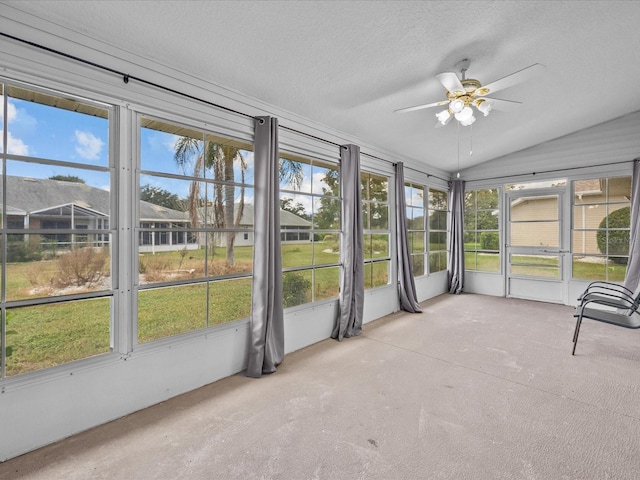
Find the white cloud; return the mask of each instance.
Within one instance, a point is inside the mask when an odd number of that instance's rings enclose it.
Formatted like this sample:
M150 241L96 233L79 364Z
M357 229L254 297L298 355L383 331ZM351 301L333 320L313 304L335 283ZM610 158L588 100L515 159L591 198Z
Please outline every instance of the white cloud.
M8 144L7 153L16 155L29 156L29 147L21 139L15 138L12 136L11 132L8 132ZM4 150L3 140L4 139L0 138L0 150Z
M89 160L98 160L104 144L102 140L91 133L77 130L75 132L75 140L77 143L75 150L78 155L84 159Z
M9 123L13 122L16 118L17 114L17 110L14 104L10 102L8 102L8 121ZM0 109L0 119L4 119L3 118L4 113L2 109ZM2 98L4 97L0 96L0 100L4 99Z
M22 140L13 136L11 131L9 131L7 140L7 153L25 156L29 155L29 146ZM10 124L16 122L18 115L18 111L12 102L7 102L8 122ZM3 138L0 137L0 150L4 150ZM0 108L0 121L4 120L3 114L3 109ZM3 96L0 96L0 105L2 104ZM31 117L24 115L28 121Z
M171 154L175 153L176 148L176 144L178 141L180 137L176 135L171 134L169 135L163 135L162 138L162 144Z

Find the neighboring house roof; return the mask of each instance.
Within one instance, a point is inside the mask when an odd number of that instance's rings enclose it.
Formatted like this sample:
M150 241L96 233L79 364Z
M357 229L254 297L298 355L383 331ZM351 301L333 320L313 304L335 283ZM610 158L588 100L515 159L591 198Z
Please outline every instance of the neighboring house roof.
M291 212L280 209L280 227L286 227L311 228L311 222ZM249 227L254 225L254 204L244 204L243 213L240 222L240 226L244 226ZM215 211L213 207L208 207L207 213L210 219L215 219ZM234 215L237 211L239 204L234 205L235 210ZM200 209L200 210L202 214L202 209Z
M574 183L575 194L579 197L583 195L601 195L603 192L603 187L601 183L601 179L590 179L588 180L581 180Z
M7 213L13 215L25 215L33 213L43 213L53 208L62 209L71 204L78 206L86 211L90 211L97 216L108 216L110 209L110 193L105 190L80 183L55 180L13 176L6 176L7 194ZM141 201L140 206L140 221L188 221L188 213L171 209Z

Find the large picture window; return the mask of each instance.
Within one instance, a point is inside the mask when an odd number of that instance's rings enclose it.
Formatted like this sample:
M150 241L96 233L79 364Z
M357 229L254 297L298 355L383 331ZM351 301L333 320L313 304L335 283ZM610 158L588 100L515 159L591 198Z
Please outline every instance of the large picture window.
M113 224L109 143L111 108L107 105L29 86L0 83L1 108L8 116L1 115L2 142L0 149L6 174L0 178L2 262L2 307L0 356L2 377L9 377L106 353L111 351L112 243L115 232L108 228Z
M365 289L389 284L390 252L389 244L390 238L388 193L389 181L388 177L366 172L361 172L361 194L363 214L364 260L364 281Z
M572 277L578 279L620 281L624 280L629 251L631 176L612 178L598 178L573 181L572 210Z
M447 192L429 188L428 228L429 242L428 246L429 264L429 273L433 273L446 270L447 268L447 245L448 225L447 221L448 211L448 196Z
M470 270L496 272L500 272L500 241L499 218L499 192L498 188L465 191L464 220L465 269Z
M406 221L410 252L412 264L412 272L414 276L425 275L425 259L427 243L426 241L425 186L409 183L405 183Z
M306 303L337 297L339 293L341 201L339 194L340 177L338 165L322 161L284 153L280 159L280 215L283 276L283 306L287 308Z
M249 317L251 302L251 281L253 257L253 145L188 127L146 117L140 117L140 165L138 215L138 342L142 343L219 324Z

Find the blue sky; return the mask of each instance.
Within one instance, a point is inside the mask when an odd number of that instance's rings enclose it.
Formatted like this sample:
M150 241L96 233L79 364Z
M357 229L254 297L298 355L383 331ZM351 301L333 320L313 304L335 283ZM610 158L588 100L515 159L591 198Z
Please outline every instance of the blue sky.
M109 173L85 169L81 166L92 166L107 167L109 163L108 119L9 97L7 101L8 113L8 130L7 153L22 156L77 163L79 168L68 167L11 160L7 161L7 174L37 178L48 178L55 175L70 175L82 178L88 185L109 190ZM142 170L182 175L191 173L191 166L184 171L174 161L175 146L180 136L142 127L140 138L140 150L141 166ZM148 184L174 193L181 198L188 197L190 181L146 174L141 176L140 185ZM326 169L318 165L303 164L304 180L299 192L322 194ZM241 151L247 166L245 177L246 183L253 184L253 151ZM305 195L296 195L284 192L282 196L294 197L294 203L301 203L309 214L312 209L312 197ZM253 188L245 191L245 201L253 204ZM292 186L282 184L281 190L291 190ZM239 165L236 169L236 181L240 180ZM0 124L4 124L4 119L0 108Z
M8 132L7 153L16 155L78 163L80 168L76 168L16 161L7 161L7 174L40 178L48 178L55 175L72 175L83 179L88 185L109 190L109 173L83 169L82 165L107 167L109 162L108 139L108 119L84 114L9 97L7 104ZM142 128L140 144L142 166L147 169L166 173L185 174L174 162L175 144L179 137L168 133ZM157 176L145 176L141 182L165 189L183 197L188 195L189 182L169 179ZM253 183L253 152L242 152L248 167L246 178L247 183ZM4 119L0 108L0 124L4 125ZM4 146L0 136L0 149ZM238 169L236 178L240 179L240 174Z
M8 98L8 130L7 153L11 154L80 163L85 165L108 166L108 127L106 119L55 108L35 103ZM88 184L101 188L108 188L108 174L58 166L11 161L7 162L7 174L43 178L47 178L54 175L74 175L84 179Z

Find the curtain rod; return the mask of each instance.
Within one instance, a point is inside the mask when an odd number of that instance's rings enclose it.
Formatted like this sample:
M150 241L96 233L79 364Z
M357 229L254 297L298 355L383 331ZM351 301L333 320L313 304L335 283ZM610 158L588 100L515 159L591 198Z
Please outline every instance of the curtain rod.
M158 84L123 72L82 58L53 49L49 47L1 32L0 35L46 51L102 70L117 75L122 76L124 83L128 84L130 80L134 80L140 83L173 93L223 110L250 118L255 118L245 113L226 107L219 105L207 100Z
M403 167L406 171L406 169L411 170L415 172L427 175L427 178L432 177L433 177L448 183L448 182L452 181L449 179L445 179L438 176L437 175L429 174L423 171L421 171L411 167L403 165ZM394 166L396 165L394 162Z
M475 179L468 181L482 181L493 180L526 176L534 176L537 174L564 172L589 168L598 167L621 164L631 163L639 159L629 160L603 164L591 165L558 169L545 170L543 171L526 173L500 176L487 178Z
M122 77L126 85L131 80L193 100L222 110L249 118L255 118L252 115L233 109L215 103L147 80L73 55L27 40L0 31L1 36L5 37L54 54ZM328 140L282 125L279 127L338 147L344 146ZM395 166L394 162L369 154L365 152L361 152L362 155L391 164ZM425 174L429 177L434 177L446 182L449 181L436 176L415 169L411 169L419 173Z

